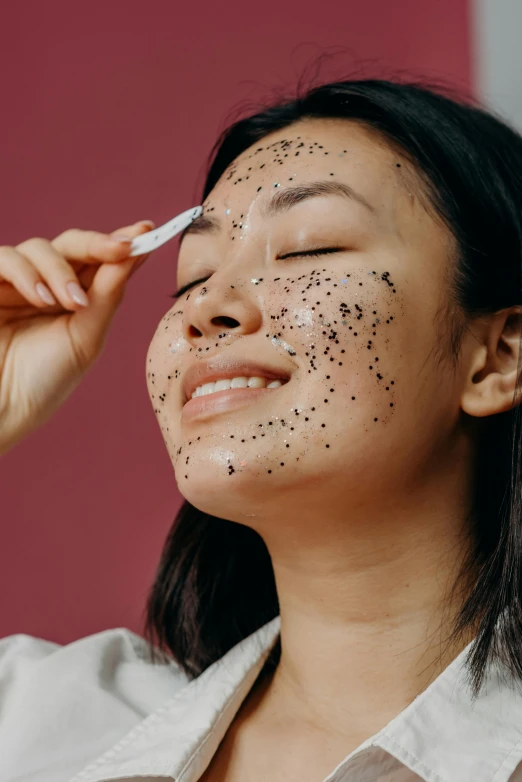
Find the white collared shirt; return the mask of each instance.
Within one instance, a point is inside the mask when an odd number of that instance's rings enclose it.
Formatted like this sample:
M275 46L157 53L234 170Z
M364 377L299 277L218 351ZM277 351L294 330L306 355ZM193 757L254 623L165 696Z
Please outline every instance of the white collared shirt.
M279 615L241 642L191 682L176 663L154 665L148 660L146 642L132 631L121 628L104 631L63 646L22 634L0 639L0 782L104 782L112 779L139 782L169 781L194 782L202 776L280 634ZM349 754L322 782L508 782L522 782L522 695L506 683L499 670L491 665L483 691L473 706L462 663L469 646L413 702L382 729Z

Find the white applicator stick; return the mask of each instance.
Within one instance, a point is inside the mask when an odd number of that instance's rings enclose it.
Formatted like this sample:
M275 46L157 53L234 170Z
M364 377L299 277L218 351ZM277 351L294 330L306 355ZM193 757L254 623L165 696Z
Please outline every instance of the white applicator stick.
M129 257L150 253L177 235L191 224L196 218L200 216L203 210L203 206L199 206L185 211L158 228L134 238L131 244L131 250Z

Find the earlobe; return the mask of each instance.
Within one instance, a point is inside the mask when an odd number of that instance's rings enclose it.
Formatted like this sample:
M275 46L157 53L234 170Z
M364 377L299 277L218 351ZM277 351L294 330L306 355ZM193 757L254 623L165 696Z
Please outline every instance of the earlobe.
M490 372L481 380L477 383L469 385L464 391L461 398L461 408L467 414L476 417L484 417L507 411L511 409L521 401L514 398L517 378L517 370L508 373L495 371Z
M485 326L482 344L472 347L468 373L461 397L461 407L464 412L474 417L485 417L510 410L521 401L515 398L518 378L518 368L521 344L521 315L517 307L495 313Z

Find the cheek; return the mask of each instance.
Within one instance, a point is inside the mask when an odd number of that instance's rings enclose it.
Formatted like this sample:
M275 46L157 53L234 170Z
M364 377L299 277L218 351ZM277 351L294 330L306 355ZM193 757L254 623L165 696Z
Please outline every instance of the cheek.
M165 440L170 440L173 422L172 417L172 412L168 410L167 394L169 400L176 397L180 392L183 365L190 348L187 342L182 337L182 310L177 303L172 309L168 311L159 323L155 333L149 345L146 357L146 381L150 400Z
M227 476L263 471L272 481L276 474L289 474L313 476L325 470L333 474L344 461L372 447L363 439L370 431L377 439L396 412L396 392L399 388L397 336L401 330L402 297L389 272L354 268L342 273L337 265L333 268L323 267L292 276L262 277L247 284L255 285L264 319L262 332L246 336L266 358L277 351L296 367L294 376L268 416L232 426L215 423L204 436L187 442L183 437L180 416L181 374L188 361L209 351L214 355L234 344L237 338L232 332L213 343L207 342L199 352L182 337L182 308L178 304L169 311L158 325L147 354L147 381L151 401L171 459L184 486L215 470ZM261 342L264 338L268 343L265 350Z
M316 409L309 411L319 417L334 413L356 413L368 423L386 423L394 413L398 379L396 375L398 357L394 337L400 327L402 306L401 297L389 273L354 269L341 275L337 269L323 268L285 280L276 289L275 282L270 285L269 301L274 302L270 320L272 327L271 341L290 353L290 349L297 355L306 377L297 390L299 405L308 407L313 397Z

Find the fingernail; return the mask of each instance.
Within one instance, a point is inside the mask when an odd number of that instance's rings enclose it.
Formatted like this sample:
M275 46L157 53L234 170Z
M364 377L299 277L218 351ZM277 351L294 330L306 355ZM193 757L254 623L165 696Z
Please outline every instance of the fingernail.
M41 282L37 282L35 286L36 291L40 297L46 304L51 305L55 305L57 302L49 288Z
M137 225L145 225L149 227L154 228L155 227L155 223L151 220L141 220L134 224Z
M110 241L119 243L126 242L132 242L132 238L126 235L117 235L113 237L109 237Z
M75 282L68 282L66 287L72 299L77 303L81 305L86 306L90 303L85 293L81 287Z

